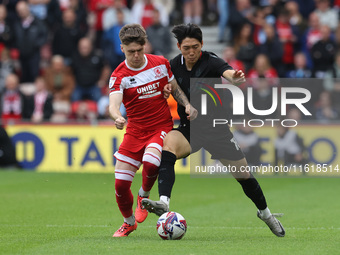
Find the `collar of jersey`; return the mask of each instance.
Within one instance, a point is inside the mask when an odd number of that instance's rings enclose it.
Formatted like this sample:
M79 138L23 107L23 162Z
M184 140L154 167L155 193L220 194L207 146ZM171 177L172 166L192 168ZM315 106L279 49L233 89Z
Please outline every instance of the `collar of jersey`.
M126 66L131 70L135 71L139 71L143 69L147 66L148 62L148 60L145 54L144 55L145 63L142 67L138 68L133 68L129 66L126 60L125 61Z

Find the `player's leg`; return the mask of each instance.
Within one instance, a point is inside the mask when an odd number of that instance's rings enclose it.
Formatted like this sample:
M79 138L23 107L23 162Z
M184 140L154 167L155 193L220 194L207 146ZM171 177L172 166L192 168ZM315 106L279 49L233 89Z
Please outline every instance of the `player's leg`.
M174 167L176 160L185 157L190 154L191 149L190 144L188 140L183 134L183 133L177 130L172 130L166 135L164 142L161 163L159 168L158 185L160 201L153 201L149 199L143 199L142 202L143 206L150 212L160 215L169 210L169 206L172 189L175 181L175 172Z
M131 185L136 172L138 168L128 163L118 160L115 167L115 193L116 199L119 209L122 214L124 218L124 222L122 226L114 233L113 237L122 237L127 236L133 231L137 228L137 223L133 214L133 208L132 210L133 202L133 196L131 190Z
M267 203L261 187L256 179L247 169L247 162L245 158L239 159L241 160L236 160L220 159L221 163L226 166L236 166L236 172L232 172L233 177L240 183L246 196L250 198L258 209L257 216L266 223L273 233L278 236L281 237L285 236L285 231L279 220L275 219L275 215L272 214L267 206Z
M142 161L143 165L142 178L142 185L138 193L137 206L135 212L136 221L139 223L143 222L147 218L148 212L142 205L142 199L149 198L150 192L158 176L158 172L161 161L161 154L162 146L157 143L150 143L146 149Z

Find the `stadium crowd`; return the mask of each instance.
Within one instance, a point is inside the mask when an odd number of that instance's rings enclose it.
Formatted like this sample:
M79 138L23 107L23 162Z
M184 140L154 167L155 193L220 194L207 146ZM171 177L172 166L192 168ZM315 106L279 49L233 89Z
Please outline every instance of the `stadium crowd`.
M139 23L146 29L149 39L145 52L169 57L174 48L172 44L171 25L191 22L201 25L220 27L216 41L225 45L223 57L234 69L243 69L249 81L248 86L254 87L255 108L260 109L268 109L271 104L272 87L278 85L279 78L318 78L302 83L313 95L308 107L313 116L308 119L324 123L340 120L340 51L339 0L220 0L179 0L173 1L159 0L0 0L0 116L2 122L28 120L36 123L47 121L54 123L62 123L72 120L95 121L99 119L109 119L108 106L108 80L112 72L125 57L120 49L119 31L125 23ZM306 120L296 109L290 109L296 119Z

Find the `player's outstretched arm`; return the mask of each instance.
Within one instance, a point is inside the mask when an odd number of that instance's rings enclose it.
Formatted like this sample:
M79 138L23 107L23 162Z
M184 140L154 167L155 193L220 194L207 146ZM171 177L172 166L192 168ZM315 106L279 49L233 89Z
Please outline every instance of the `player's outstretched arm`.
M122 102L123 94L121 93L114 93L109 95L109 111L111 118L115 121L115 125L117 128L118 129L123 129L126 122L125 118L122 115L120 111L120 107Z
M175 79L174 79L170 82L171 86L171 93L176 101L177 101L177 103L185 107L185 111L188 115L188 120L194 120L197 116L198 112L197 111L190 103L184 92L182 90L178 85Z
M238 86L246 81L245 76L242 70L227 70L223 73L223 77L229 81L233 84Z

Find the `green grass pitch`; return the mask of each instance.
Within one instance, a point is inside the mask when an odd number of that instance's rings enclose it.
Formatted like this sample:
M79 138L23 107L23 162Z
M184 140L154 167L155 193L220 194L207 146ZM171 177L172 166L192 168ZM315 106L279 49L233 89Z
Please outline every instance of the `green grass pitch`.
M240 185L233 179L214 179L192 178L188 175L177 175L171 205L171 209L180 213L186 218L189 227L185 236L181 241L165 241L158 237L156 229L157 216L151 215L127 238L112 238L112 234L122 223L122 218L117 207L114 196L114 174L73 174L0 171L0 254L126 254L282 254L339 254L340 242L340 223L339 219L340 207L340 180L329 178L263 178L259 179L266 196L271 211L285 213L281 221L286 229L286 237L280 238L273 235L263 222L256 217L256 208L249 199L245 197ZM136 175L132 188L136 195L141 183L141 175ZM152 199L157 199L157 186L151 193Z

